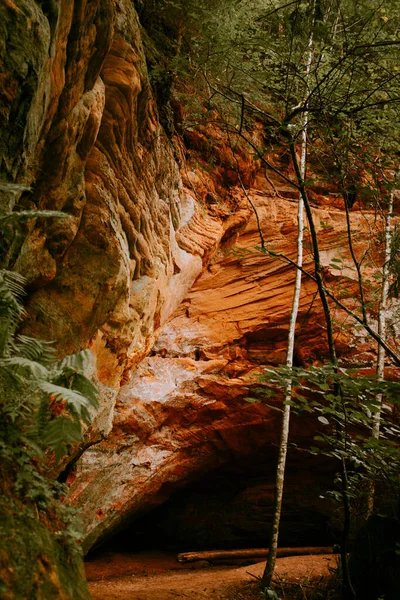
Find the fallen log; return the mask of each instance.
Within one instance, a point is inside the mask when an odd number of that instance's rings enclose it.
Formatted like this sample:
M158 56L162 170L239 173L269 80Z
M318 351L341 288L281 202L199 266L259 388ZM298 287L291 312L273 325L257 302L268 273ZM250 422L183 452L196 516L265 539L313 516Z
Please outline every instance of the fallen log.
M186 563L198 561L207 561L214 564L223 562L227 565L227 561L250 560L261 560L267 557L269 550L265 548L255 548L251 549L227 550L219 550L179 553L177 556L178 563ZM298 556L322 554L333 554L332 547L302 547L300 548L278 548L277 553L278 557Z

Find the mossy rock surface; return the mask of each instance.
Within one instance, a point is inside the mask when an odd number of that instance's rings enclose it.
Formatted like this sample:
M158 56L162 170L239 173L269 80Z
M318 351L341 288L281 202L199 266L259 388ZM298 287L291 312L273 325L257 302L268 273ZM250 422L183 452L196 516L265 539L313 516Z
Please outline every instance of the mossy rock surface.
M81 553L67 544L61 534L53 533L44 523L39 520L31 508L19 511L18 504L3 495L0 499L0 600L91 600L85 577Z

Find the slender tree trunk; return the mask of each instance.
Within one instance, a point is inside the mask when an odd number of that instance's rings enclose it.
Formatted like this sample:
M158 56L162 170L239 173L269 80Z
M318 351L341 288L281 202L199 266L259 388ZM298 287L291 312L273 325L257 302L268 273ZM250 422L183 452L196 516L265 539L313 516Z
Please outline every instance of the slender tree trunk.
M324 313L330 361L336 371L338 365L335 347L332 319L327 295L322 276L322 267L320 258L318 238L313 216L304 181L297 158L294 142L291 138L290 143L291 155L303 200L311 237L314 258L315 278ZM351 518L351 511L349 499L349 493L347 473L345 461L340 461L340 469L342 485L342 495L344 515L344 524L341 547L341 555L343 578L343 590L345 600L355 600L356 596L354 589L351 582L350 573L348 565L348 539L350 530ZM335 395L340 396L340 390L335 390ZM338 436L343 436L342 432L338 431ZM345 430L344 435L348 435ZM345 407L343 409L345 413Z
M381 297L380 302L378 320L378 334L385 342L386 338L386 316L389 288L389 266L391 255L391 217L393 209L393 194L391 194L385 221L385 251L383 271ZM380 345L378 345L377 374L378 379L384 380L385 356L385 349ZM381 406L382 400L382 394L376 397L380 408L374 416L372 432L373 436L377 439L379 438L380 430Z
M287 451L290 421L290 405L292 386L292 379L289 377L285 386L283 416L275 485L275 491L273 515L271 535L268 558L262 580L262 584L265 588L270 586L276 562L280 522L284 483ZM301 271L297 269L291 315L289 329L286 364L289 368L293 366L293 360L296 324L298 312L301 288ZM297 263L302 266L303 254L303 237L304 231L303 214L304 204L300 195L298 206L298 226L297 249ZM302 162L305 168L306 146L306 130L304 128L302 146Z
M389 289L389 264L391 256L391 216L393 209L393 193L391 193L385 220L385 247L381 294L378 317L378 334L384 342L386 340L386 317ZM377 410L372 419L372 438L379 439L380 434L380 427L382 404L383 397L381 393L376 396ZM378 352L376 373L378 380L384 380L385 358L385 351L382 345L378 344ZM367 518L373 513L375 488L372 480L368 490L367 507Z
M348 557L349 549L349 540L351 525L351 511L349 493L349 488L346 463L345 459L342 457L341 464L342 494L342 501L344 514L342 538L340 550L343 586L343 596L344 600L354 600L356 596L351 580ZM345 430L344 434L346 437L347 433ZM343 432L340 433L343 437Z
M284 400L282 424L276 475L274 495L274 502L271 533L268 558L262 579L262 587L270 587L276 563L283 494L290 423L290 402L292 394L292 378L288 377L284 393ZM286 366L291 368L293 364L296 325L301 291L301 271L297 268L288 337L288 342L286 358ZM301 267L303 263L304 211L303 195L299 193L297 220L297 264ZM301 176L304 182L306 169L307 147L307 136L308 116L305 112L302 127L300 167ZM312 55L313 33L311 32L308 44L308 53L306 71L306 82L311 69Z

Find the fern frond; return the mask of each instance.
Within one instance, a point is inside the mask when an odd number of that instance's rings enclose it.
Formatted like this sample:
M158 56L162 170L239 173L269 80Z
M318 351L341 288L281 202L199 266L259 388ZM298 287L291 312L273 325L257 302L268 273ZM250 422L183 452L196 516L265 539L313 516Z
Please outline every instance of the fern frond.
M39 383L38 387L56 401L65 401L69 407L74 408L81 416L83 408L87 410L92 404L91 400L76 391L66 388L44 381Z
M32 189L31 188L24 184L15 183L11 182L4 181L0 181L0 191L9 192L15 194L20 193L24 191L29 191Z
M29 219L38 218L71 218L71 215L59 211L43 210L30 210L28 211L24 211L8 212L4 214L0 215L0 227L8 226L17 227L22 223Z
M95 385L84 375L80 373L74 373L71 384L71 389L77 391L88 399L90 403L94 408L98 408L99 391Z
M16 354L24 358L38 362L45 363L54 363L56 359L56 354L55 350L52 346L52 342L49 342L22 335L16 336L17 343L15 347Z
M91 408L98 408L98 390L84 374L93 370L93 355L87 350L71 355L60 361L56 361L56 354L50 343L15 333L25 314L23 304L25 279L18 274L0 268L0 412L7 423L17 423L32 442L32 448L37 452L40 446L48 446L55 452L57 461L67 452L70 445L82 441L82 423L89 425L91 421ZM10 215L0 215L0 225L15 223L19 224L24 218L66 216L49 211L38 213L32 211L27 214L23 212ZM49 400L58 403L60 410L55 409ZM57 411L64 414L51 419Z
M92 421L92 417L86 407L82 407L81 410L80 417L85 424L89 426L90 425Z
M49 372L47 368L41 364L33 360L27 358L14 356L14 357L7 358L0 360L0 368L9 369L16 374L28 379L32 378L41 381L49 378Z
M86 349L66 357L57 363L57 368L61 370L68 368L72 369L77 372L82 372L86 371L93 366L93 362L94 362L92 353Z
M9 316L18 322L21 319L25 312L22 304L22 300L25 295L24 287L25 280L21 275L2 269L0 271L0 316L5 317Z
M0 269L0 279L4 279L5 284L11 293L21 302L26 293L24 287L26 284L26 280L23 276L18 273L4 269Z
M82 441L82 430L79 421L77 422L65 416L60 416L49 422L44 429L42 433L42 441L55 452L57 463L62 456L68 452L67 446Z
M17 327L25 313L22 303L22 299L25 294L23 286L26 281L21 275L2 269L0 271L0 320L1 324L0 329L0 358L9 355L14 347L14 335Z
M34 451L38 457L43 457L44 453L43 450L35 440L31 437L23 435L22 434L20 440L25 444L34 450Z

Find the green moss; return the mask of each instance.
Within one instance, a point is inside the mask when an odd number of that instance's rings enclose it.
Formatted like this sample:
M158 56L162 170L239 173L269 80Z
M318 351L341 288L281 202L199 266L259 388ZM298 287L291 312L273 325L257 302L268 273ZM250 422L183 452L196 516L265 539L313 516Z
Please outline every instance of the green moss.
M54 600L58 599L67 600L89 600L90 596L88 590L83 568L82 554L77 548L67 542L61 532L52 532L50 528L52 524L43 523L32 508L25 508L9 497L0 496L0 536L2 543L0 550L0 599L5 600Z

